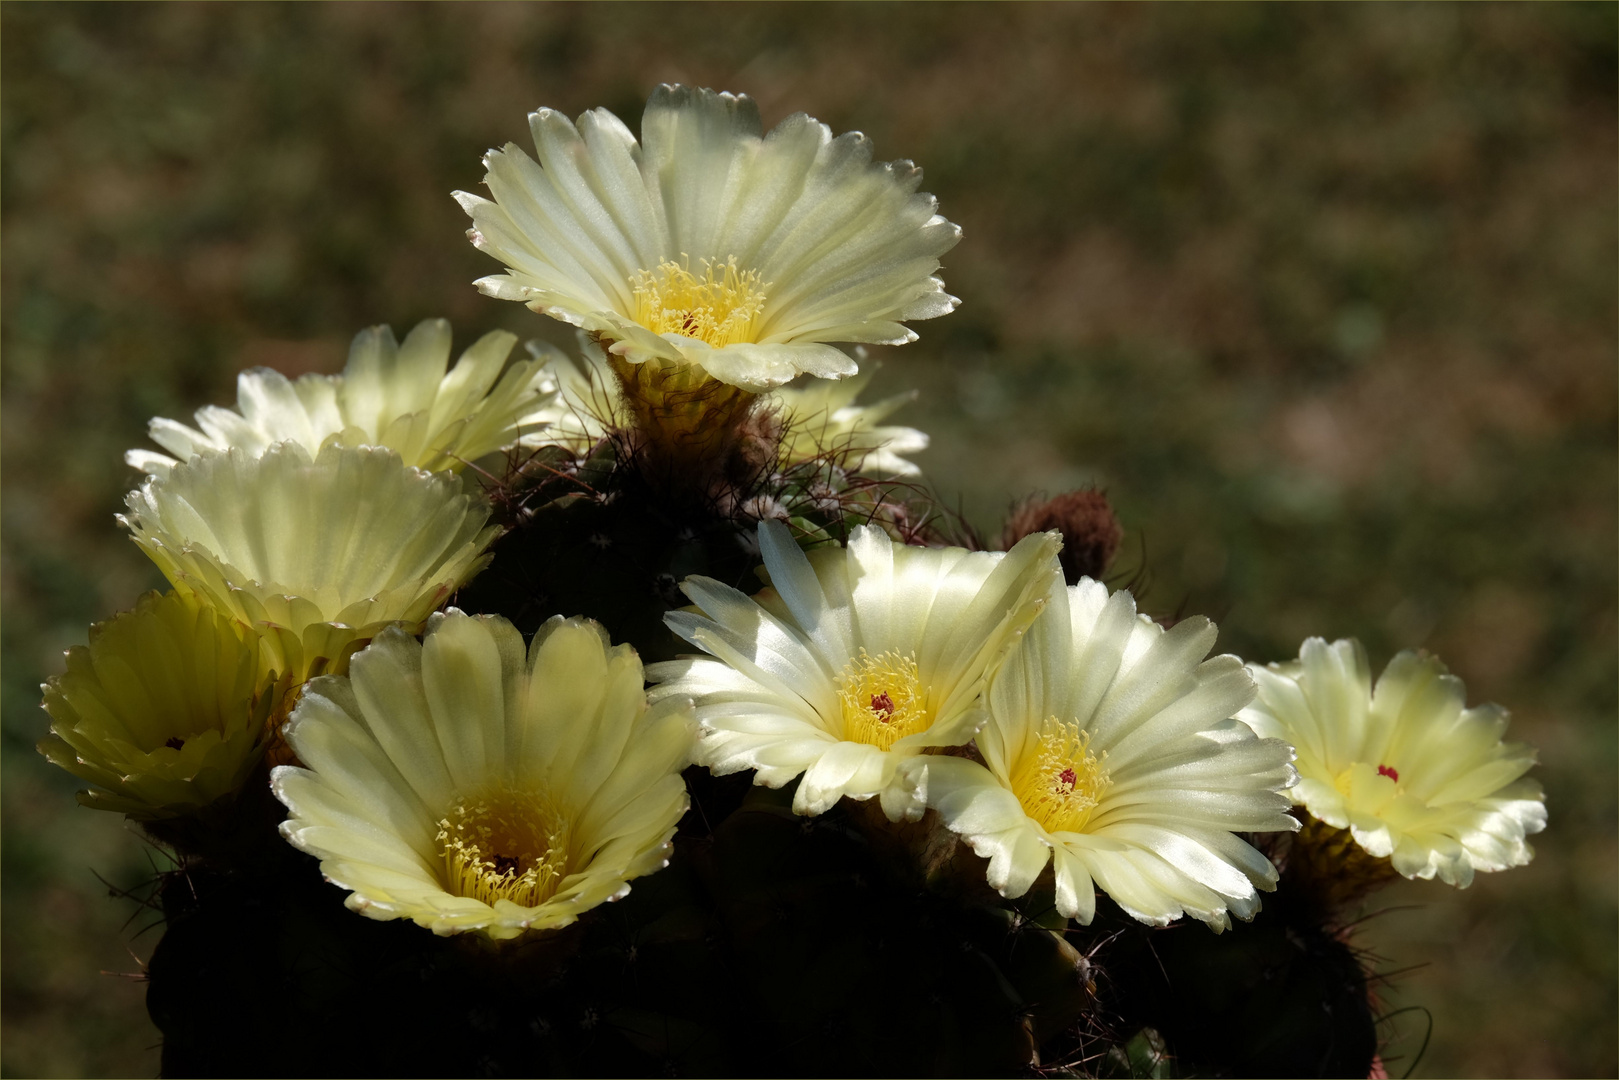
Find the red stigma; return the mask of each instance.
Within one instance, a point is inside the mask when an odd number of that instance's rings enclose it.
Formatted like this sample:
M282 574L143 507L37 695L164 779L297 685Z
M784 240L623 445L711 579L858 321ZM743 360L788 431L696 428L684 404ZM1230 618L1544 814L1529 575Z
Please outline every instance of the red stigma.
M890 696L887 692L872 696L870 707L873 713L879 714L879 719L886 723L892 718L896 708Z
M1399 774L1395 768L1381 764L1378 768L1378 774L1389 778L1397 783L1399 780Z
M1071 791L1077 782L1077 775L1074 769L1070 767L1063 770L1056 779Z

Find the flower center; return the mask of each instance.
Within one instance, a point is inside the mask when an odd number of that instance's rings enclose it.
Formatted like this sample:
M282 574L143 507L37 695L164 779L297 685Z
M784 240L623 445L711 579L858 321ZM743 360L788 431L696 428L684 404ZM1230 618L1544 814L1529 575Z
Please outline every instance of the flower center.
M1337 774L1333 781L1335 789L1352 803L1370 811L1372 807L1381 806L1390 796L1390 791L1397 793L1401 791L1400 784L1401 773L1393 766L1379 764L1374 767L1370 762L1356 762ZM1393 787L1388 787L1377 782L1381 779L1387 779Z
M476 899L492 906L502 898L524 907L535 907L551 897L568 871L569 823L542 793L501 785L458 800L439 825L438 837L446 864L448 892Z
M1089 751L1090 732L1080 729L1077 723L1061 721L1053 716L1046 719L1040 729L1036 752L1025 756L1012 777L1012 789L1027 814L1051 832L1081 832L1111 781L1105 766L1105 751L1100 759Z
M637 307L635 320L657 334L673 333L700 340L715 348L755 340L754 325L763 308L767 283L762 283L756 270L739 271L734 255L722 263L707 259L701 260L701 276L692 273L686 255L679 264L665 260L652 271L638 270L632 282Z
M913 656L902 656L892 650L873 657L862 648L859 657L846 665L838 680L844 739L888 749L900 738L928 729L932 719L926 708L927 690L921 686L918 667Z

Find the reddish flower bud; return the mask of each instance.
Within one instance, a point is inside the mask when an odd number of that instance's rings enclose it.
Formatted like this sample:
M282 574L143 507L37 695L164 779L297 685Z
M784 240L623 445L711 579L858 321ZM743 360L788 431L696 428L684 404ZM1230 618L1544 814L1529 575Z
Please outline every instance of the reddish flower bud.
M1081 577L1101 579L1123 539L1123 530L1103 493L1093 488L1071 491L1047 500L1034 497L1026 501L1011 514L1003 531L1002 546L1006 550L1028 534L1055 529L1061 533L1065 545L1059 557L1067 582L1074 585Z

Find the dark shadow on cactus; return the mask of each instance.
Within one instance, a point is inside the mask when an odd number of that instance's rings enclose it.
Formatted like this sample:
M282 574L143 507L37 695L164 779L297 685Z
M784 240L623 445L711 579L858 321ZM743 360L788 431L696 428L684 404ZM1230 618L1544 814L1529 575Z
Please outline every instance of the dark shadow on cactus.
M1376 1027L1361 958L1339 931L1321 921L1314 905L1294 903L1284 889L1265 896L1263 909L1250 923L1234 922L1232 929L1217 935L1195 921L1184 920L1161 929L1141 926L1110 902L1099 901L1095 931L1111 926L1126 930L1100 956L1111 978L1102 994L1108 1010L1163 1033L1176 1076L1366 1077L1377 1049Z
M786 521L806 546L844 540L855 525L877 524L904 543L972 542L918 485L847 474L838 463L852 452L846 447L829 449L823 456L790 464L768 459L713 476L702 491L648 482L633 439L622 433L606 438L587 455L578 458L555 446L513 457L506 475L488 484L498 520L509 530L493 545L493 563L459 593L453 602L467 612L503 614L528 636L552 615L592 617L606 627L614 642L632 644L646 663L667 659L691 650L663 626L663 615L688 603L677 585L689 575L706 575L751 595L761 587L755 529L762 518Z
M576 925L501 946L472 934L442 939L406 922L376 922L345 910L342 891L321 879L314 861L288 847L263 864L237 869L197 866L167 876L161 897L168 928L150 964L149 1011L164 1035L163 1075L459 1075L471 1059L481 1075L757 1075L762 1061L781 1075L1018 1075L1031 1066L1040 1043L1083 1022L1094 1003L1088 965L1062 937L1039 924L1037 911L1013 910L983 887L983 863L927 821L898 831L876 823L869 807L847 802L815 820L790 813L791 792L752 788L747 775L701 783L669 868L635 882L626 899L591 910Z

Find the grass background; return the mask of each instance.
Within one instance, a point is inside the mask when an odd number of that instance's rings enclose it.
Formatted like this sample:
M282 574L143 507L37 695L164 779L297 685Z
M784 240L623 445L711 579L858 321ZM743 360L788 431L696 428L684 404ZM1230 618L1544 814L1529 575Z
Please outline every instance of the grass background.
M3 413L3 1074L149 1075L158 1061L136 978L156 938L93 874L125 887L150 876L154 856L119 820L75 807L72 783L31 750L46 727L36 688L86 630L161 581L110 519L135 477L120 461L150 418L230 401L238 368L334 371L361 326L450 316L461 346L496 326L565 341L545 319L477 294L469 282L496 267L467 244L450 190L477 187L483 149L527 138L525 111L610 106L634 126L649 88L666 79L753 93L769 124L796 110L872 135L881 158L913 157L966 239L946 257L945 280L964 305L885 360L877 391L921 388L907 419L935 438L919 460L945 498L991 535L1014 496L1093 482L1107 488L1129 532L1125 569L1145 568L1148 608L1206 612L1222 623L1221 647L1255 660L1289 658L1306 635L1360 636L1379 667L1400 647L1434 649L1482 700L1512 708L1515 735L1539 746L1551 820L1531 867L1483 877L1468 891L1405 882L1382 893L1360 939L1403 973L1381 992L1388 1010L1425 1006L1433 1036L1418 1076L1599 1076L1616 1074L1615 556L1616 552L1616 7L1612 4L926 6L128 5L0 4L0 173ZM1427 1020L1413 1011L1392 1019L1396 1075L1410 1065Z

